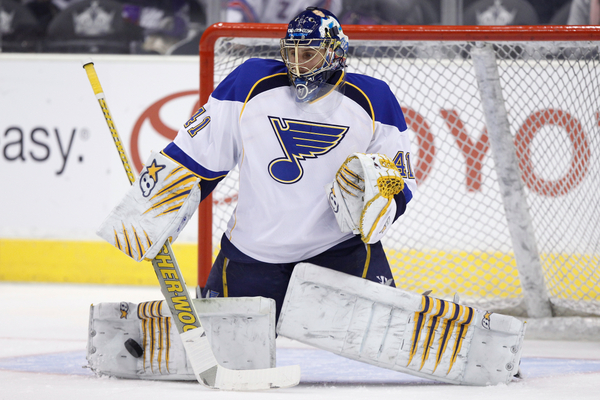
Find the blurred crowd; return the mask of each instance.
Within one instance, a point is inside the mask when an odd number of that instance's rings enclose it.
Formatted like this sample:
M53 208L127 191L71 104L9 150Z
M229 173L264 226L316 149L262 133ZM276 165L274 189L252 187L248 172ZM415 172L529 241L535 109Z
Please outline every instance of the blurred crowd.
M215 22L286 23L308 6L317 6L329 9L345 24L363 24L428 25L445 23L444 12L462 7L453 20L456 24L471 25L577 25L600 24L600 0L458 0L452 1L440 0L180 0L0 0L0 52L91 53L126 54L197 54L199 38L206 27Z

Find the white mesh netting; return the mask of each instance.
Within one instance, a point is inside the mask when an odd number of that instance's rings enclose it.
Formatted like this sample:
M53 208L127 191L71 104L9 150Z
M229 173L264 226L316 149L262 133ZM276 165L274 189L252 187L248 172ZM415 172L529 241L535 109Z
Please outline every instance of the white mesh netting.
M398 286L410 291L422 292L431 289L436 297L449 298L457 293L465 304L524 316L523 293L498 184L470 50L475 43L461 42L353 42L348 60L348 72L366 74L382 79L390 85L403 109L413 138L412 163L420 188L405 213L383 240ZM598 43L583 42L494 42L503 95L525 188L546 287L555 315L600 314L600 199L598 195L600 184L600 86L599 82L600 64ZM215 86L239 64L250 57L279 58L278 39L218 39L215 49ZM215 252L236 202L237 171L233 171L218 186L213 195L213 245Z

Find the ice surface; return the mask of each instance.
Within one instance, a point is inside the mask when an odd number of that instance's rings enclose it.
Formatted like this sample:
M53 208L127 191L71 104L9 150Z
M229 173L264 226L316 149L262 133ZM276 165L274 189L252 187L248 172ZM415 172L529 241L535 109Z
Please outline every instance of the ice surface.
M177 382L126 380L103 377L99 378L84 367L89 307L92 303L125 301L138 302L163 298L158 287L8 283L0 283L0 399L41 400L87 399L92 400L124 400L172 398L198 398L209 395L211 399L324 399L328 400L373 398L378 400L434 398L448 400L478 399L529 400L596 399L600 398L600 342L525 341L521 368L526 378L520 381L491 387L465 387L438 383L346 359L281 337L277 339L277 365L300 364L302 369L301 384L293 388L249 393L221 392L207 389L194 382Z

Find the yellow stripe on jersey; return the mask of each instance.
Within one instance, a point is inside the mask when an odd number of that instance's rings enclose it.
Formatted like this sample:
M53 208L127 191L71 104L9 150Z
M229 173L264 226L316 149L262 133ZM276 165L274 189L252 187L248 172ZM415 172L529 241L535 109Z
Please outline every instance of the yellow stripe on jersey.
M340 74L339 79L332 85L330 85L329 90L324 94L318 96L318 97L308 103L312 104L323 99L324 98L328 96L339 86L344 83L346 74L345 70L342 70L342 74Z
M263 81L270 78L277 76L287 75L287 71L286 73L279 73L267 76L257 81L252 87L248 93L244 102L242 109L240 113L240 120L241 118L243 113L246 105L250 98L257 85Z
M188 171L198 177L202 180L211 181L223 178L227 175L228 172L222 175L216 176L211 178L203 176L195 172L188 169ZM169 156L161 150L161 155L165 156L165 157L174 162L181 165L182 164L178 161Z
M365 244L366 250L366 258L364 267L362 275L362 278L366 278L368 270L370 264L371 252L371 248L370 244Z
M371 119L372 117L372 122L373 134L375 131L375 118L374 111L372 103L366 94L357 86L351 83L347 82L346 83L346 84L352 86L362 94L363 94L369 105L370 109Z

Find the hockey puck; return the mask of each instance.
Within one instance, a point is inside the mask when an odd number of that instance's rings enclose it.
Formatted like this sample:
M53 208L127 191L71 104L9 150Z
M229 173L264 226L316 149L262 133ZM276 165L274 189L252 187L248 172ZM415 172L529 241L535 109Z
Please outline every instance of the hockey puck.
M143 349L138 342L137 342L133 339L131 338L124 342L124 345L126 349L133 357L138 358L142 356L143 354Z

